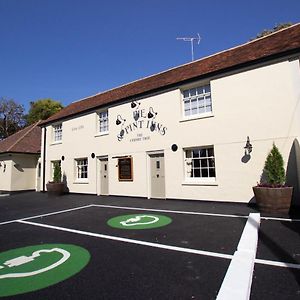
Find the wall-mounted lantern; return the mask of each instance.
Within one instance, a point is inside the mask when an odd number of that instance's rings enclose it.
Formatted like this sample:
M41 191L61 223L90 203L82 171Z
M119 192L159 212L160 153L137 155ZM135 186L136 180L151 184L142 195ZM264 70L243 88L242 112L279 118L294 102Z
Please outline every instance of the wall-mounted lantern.
M250 155L250 154L252 151L253 147L251 143L250 144L250 139L248 135L247 138L247 139L245 147L244 146L245 151L245 155Z

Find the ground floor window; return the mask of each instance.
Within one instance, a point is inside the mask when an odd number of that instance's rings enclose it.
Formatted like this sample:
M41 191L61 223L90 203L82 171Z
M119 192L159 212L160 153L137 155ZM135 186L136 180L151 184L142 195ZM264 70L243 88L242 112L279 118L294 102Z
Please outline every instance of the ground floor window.
M215 179L216 175L215 162L214 149L211 145L210 147L203 147L187 149L185 151L185 158L186 176L187 178L198 179L204 179L208 178Z
M76 179L80 180L83 179L87 179L88 177L88 159L86 158L75 159L76 169Z
M119 158L118 161L118 177L119 181L132 181L133 179L132 161L132 157L127 157L125 158Z
M58 166L61 167L61 160L55 160L51 161L51 178L53 181L54 177L54 170L55 164L56 164L60 165Z

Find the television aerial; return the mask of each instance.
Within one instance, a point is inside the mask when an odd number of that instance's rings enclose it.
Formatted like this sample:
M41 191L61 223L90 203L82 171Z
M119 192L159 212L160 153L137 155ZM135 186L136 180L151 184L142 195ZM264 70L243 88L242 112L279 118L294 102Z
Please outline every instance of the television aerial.
M201 40L201 38L199 34L200 33L197 33L197 37L178 37L175 39L180 40L186 41L191 43L191 49L192 61L194 61L194 41L197 41L198 46Z

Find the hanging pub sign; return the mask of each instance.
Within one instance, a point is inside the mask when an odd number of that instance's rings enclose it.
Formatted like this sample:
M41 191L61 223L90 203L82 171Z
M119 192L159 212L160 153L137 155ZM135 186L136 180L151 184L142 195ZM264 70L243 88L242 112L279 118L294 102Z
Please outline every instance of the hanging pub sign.
M125 137L127 135L134 132L138 133L140 130L145 129L149 130L150 133L157 133L161 135L166 135L167 127L157 120L156 121L157 113L151 106L148 110L139 107L141 102L133 101L131 102L132 116L133 120L129 122L120 115L118 115L116 121L116 125L120 127L120 131L117 137L118 141L122 141ZM138 134L136 138L131 139L132 142L146 140L150 139L150 137L145 137L144 138L142 134Z

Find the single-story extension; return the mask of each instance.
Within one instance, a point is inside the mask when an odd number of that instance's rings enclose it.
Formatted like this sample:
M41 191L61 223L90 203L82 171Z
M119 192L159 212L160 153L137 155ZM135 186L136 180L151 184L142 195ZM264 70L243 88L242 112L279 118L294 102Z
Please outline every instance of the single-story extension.
M38 126L40 121L23 129L1 141L0 142L0 193L8 193L27 190L40 190L40 177L41 165L39 161L41 149L41 135L42 129Z

